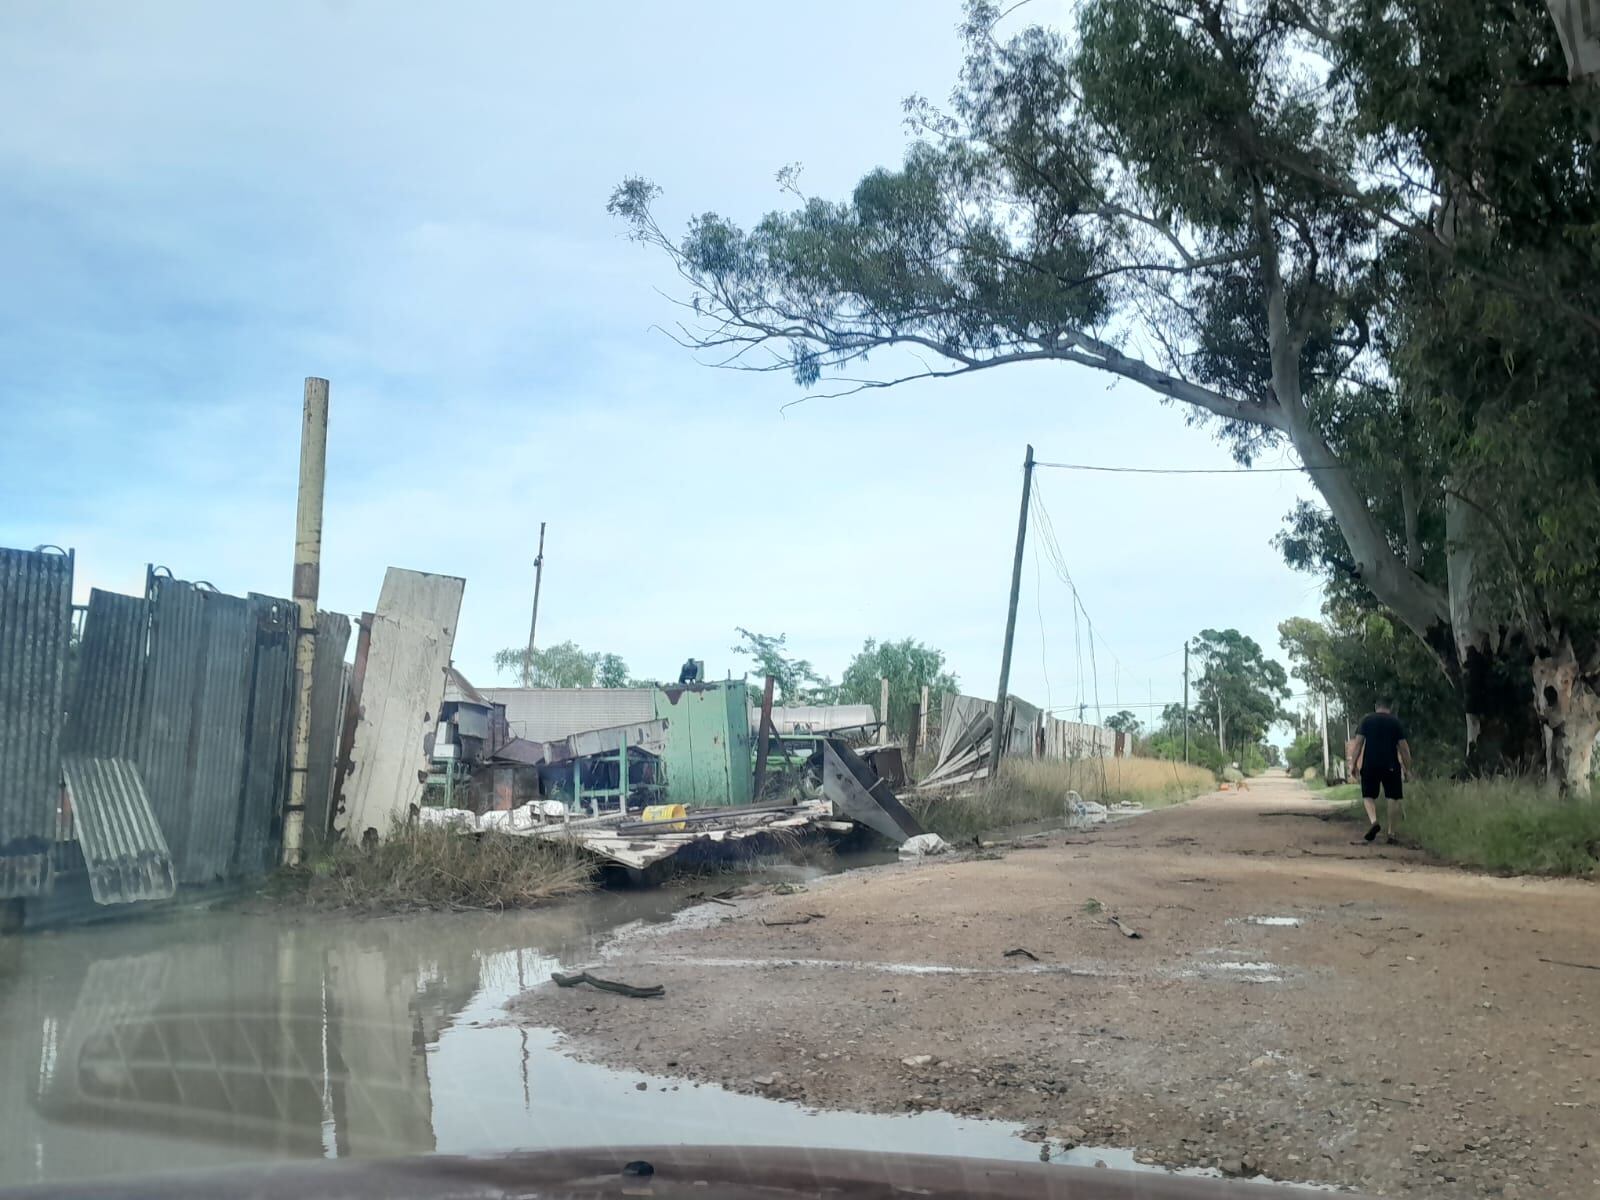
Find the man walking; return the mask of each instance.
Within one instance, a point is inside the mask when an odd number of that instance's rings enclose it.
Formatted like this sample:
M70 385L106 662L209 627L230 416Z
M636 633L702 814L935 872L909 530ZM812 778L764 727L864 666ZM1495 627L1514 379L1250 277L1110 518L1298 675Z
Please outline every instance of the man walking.
M1403 798L1403 773L1410 771L1413 762L1403 726L1393 714L1393 699L1383 698L1377 703L1376 710L1361 721L1353 746L1351 770L1359 775L1362 797L1370 825L1364 840L1372 843L1382 830L1377 818L1376 801L1381 788L1386 800L1386 818L1390 832L1386 842L1394 844L1395 803Z

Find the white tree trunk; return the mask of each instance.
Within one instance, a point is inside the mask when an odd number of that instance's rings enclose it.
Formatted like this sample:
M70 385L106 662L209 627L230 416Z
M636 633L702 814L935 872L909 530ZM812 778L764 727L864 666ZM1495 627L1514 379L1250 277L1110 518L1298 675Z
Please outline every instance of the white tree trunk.
M1563 634L1551 652L1535 655L1532 666L1536 708L1547 732L1547 768L1550 778L1570 795L1589 795L1595 741L1600 735L1600 663L1580 664L1568 635Z

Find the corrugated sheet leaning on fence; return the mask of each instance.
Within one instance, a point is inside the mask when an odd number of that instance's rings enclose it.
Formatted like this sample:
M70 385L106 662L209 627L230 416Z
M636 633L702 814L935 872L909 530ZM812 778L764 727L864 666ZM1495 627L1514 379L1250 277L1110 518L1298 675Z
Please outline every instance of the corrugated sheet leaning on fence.
M143 722L142 692L149 621L148 599L92 590L78 650L77 675L64 737L66 752L63 768L73 813L73 826L87 868L91 893L98 904L115 904L170 897L176 889L170 850L154 813L134 758L141 739Z
M139 750L139 764L153 809L170 846L179 884L204 884L263 871L270 857L272 823L282 804L288 696L288 659L293 611L289 601L270 597L239 598L167 577L152 577L153 612L146 674L144 735Z
M347 673L345 661L351 626L350 618L342 614L319 610L316 620L316 640L311 701L311 730L305 794L306 811L304 828L309 843L325 839L330 829L331 805L335 763L344 704Z
M392 568L387 571L371 625L350 762L335 803L335 828L358 840L387 836L396 820L405 820L420 803L428 762L427 746L442 700L465 581L461 578Z
M66 663L71 632L72 555L67 552L0 549L0 898L38 895L50 886L49 851L57 830L61 747L60 733Z
M173 866L166 842L150 808L138 770L130 759L67 755L63 765L66 786L73 806L74 827L87 867L91 892L97 904L106 905L167 898L175 893Z
M254 644L247 715L243 782L232 871L236 877L265 873L275 865L274 834L282 837L278 823L286 791L294 645L297 612L291 602L251 593L249 600L254 620Z

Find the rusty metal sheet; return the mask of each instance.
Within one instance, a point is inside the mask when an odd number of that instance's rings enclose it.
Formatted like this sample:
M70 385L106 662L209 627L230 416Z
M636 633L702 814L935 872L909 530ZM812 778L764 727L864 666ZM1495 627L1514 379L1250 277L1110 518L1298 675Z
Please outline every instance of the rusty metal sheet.
M64 735L66 752L104 757L128 758L135 754L142 731L142 691L149 627L149 604L147 598L92 589L77 654L76 677Z
M167 577L154 577L151 582L153 605L149 658L147 662L145 732L139 751L139 764L152 807L171 848L178 883L207 884L228 876L234 856L246 744L245 735L255 624L250 602Z
M331 799L334 782L334 767L341 730L347 671L345 656L349 641L351 623L348 617L339 613L319 611L316 618L316 644L313 671L310 739L305 796L305 828L307 838L313 843L323 841L330 831Z
M392 568L387 571L372 622L350 762L335 816L335 828L358 840L386 837L397 821L405 821L420 803L428 762L425 739L432 737L445 687L445 668L449 665L465 581L460 578Z
M0 548L0 898L40 894L48 888L50 876L49 849L57 829L65 675L72 619L73 554Z
M62 764L74 815L74 826L87 868L94 901L102 906L171 897L176 889L170 850L153 813L137 767L129 758L68 754Z
M251 593L249 598L254 624L243 774L231 878L249 877L267 872L276 862L276 848L281 837L281 814L286 801L294 643L297 626L297 610L291 601Z

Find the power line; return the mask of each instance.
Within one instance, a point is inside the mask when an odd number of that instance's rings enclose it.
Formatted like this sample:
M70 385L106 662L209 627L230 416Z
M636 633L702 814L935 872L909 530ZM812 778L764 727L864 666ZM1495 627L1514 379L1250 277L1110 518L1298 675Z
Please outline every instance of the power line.
M1165 468L1118 466L1036 461L1035 467L1105 473L1121 473L1163 475L1213 475L1287 473L1305 473L1323 470L1330 471L1351 469L1348 464L1335 464L1323 467L1315 467L1304 465L1280 467L1196 468Z

